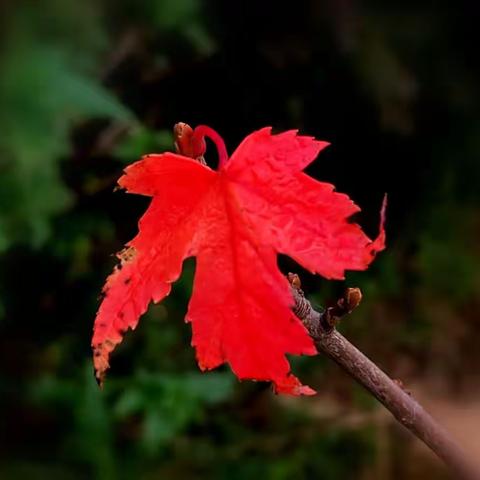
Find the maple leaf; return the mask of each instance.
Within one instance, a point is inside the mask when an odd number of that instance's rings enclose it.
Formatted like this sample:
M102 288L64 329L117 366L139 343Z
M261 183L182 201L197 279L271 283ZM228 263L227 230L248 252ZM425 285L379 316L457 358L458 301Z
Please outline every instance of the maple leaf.
M109 277L103 291L105 296L96 317L92 342L96 376L101 384L109 364L109 356L128 328L134 329L151 301L158 302L170 293L172 283L180 276L183 261L188 257L196 256L196 269L192 295L185 320L192 324L192 341L200 368L207 371L227 362L238 378L272 381L276 392L295 394L314 394L314 390L304 385L291 373L286 354L317 354L313 342L302 323L292 312L293 299L288 282L277 266L277 253L288 255L308 270L332 279L342 279L346 269L364 270L384 246L383 209L379 236L372 242L358 225L350 222L349 217L360 209L345 195L334 191L333 185L316 181L301 171L329 144L291 131L272 136L271 128L264 128L249 135L228 160L224 144L219 135L208 127L200 126L194 130L182 123L185 128L177 130L177 151L188 155L169 153L147 155L127 168L118 183L129 192L151 196L151 204L139 222L139 233L119 255L120 263ZM206 136L214 140L219 151L219 169L215 171L202 163Z

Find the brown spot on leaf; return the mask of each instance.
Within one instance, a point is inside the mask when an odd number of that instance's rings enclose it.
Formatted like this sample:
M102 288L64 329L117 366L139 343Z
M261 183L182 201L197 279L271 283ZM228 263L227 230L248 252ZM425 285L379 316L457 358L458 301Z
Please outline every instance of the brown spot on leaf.
M137 253L134 247L127 247L120 251L117 255L119 259L120 259L122 263L126 263L131 261L135 258Z

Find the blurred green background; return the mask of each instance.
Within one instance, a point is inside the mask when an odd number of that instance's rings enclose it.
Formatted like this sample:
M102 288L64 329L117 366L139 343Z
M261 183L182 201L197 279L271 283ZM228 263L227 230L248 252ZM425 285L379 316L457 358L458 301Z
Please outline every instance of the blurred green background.
M201 375L190 347L190 328L184 321L195 264L189 260L170 298L152 307L115 353L104 391L98 390L92 373L90 336L102 283L116 261L113 255L136 233L136 223L149 199L112 191L123 168L144 154L172 149L171 127L178 121L210 125L223 135L230 151L251 131L270 124L278 131L293 128L333 143L307 171L350 195L364 209L358 220L371 236L375 234L382 195L389 192L388 247L368 272L350 274L345 282L328 282L310 275L284 257L280 262L283 270L300 273L307 294L317 306L331 303L346 285L361 287L366 297L361 307L341 325L342 332L392 375L401 378L471 448L479 447L480 409L463 407L480 404L478 329L480 325L480 145L478 21L470 2L318 1L84 0L3 1L0 5L0 473L2 479L273 479L393 479L448 478L442 467L385 414L370 397L324 357L293 359L294 370L319 393L316 397L295 399L274 396L267 385L238 381L227 368Z

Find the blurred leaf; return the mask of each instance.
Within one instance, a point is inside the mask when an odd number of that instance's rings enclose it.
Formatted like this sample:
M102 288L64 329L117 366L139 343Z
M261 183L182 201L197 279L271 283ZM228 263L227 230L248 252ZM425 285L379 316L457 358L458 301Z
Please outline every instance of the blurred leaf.
M174 421L168 416L157 410L150 409L146 413L143 423L143 432L142 443L148 454L151 455L157 453L159 446L170 440L172 440L178 432L178 428L175 421Z
M115 405L115 413L119 418L123 418L134 414L141 411L145 405L145 400L143 395L141 391L134 387L130 387L122 393Z
M92 465L96 473L96 478L104 480L116 478L115 471L115 464L113 448L113 432L111 419L105 404L105 398L95 381L91 373L91 365L86 365L84 372L85 377L84 389L79 399L80 400L75 411L75 417L76 429L78 433L74 438L74 445L76 448L76 455L86 463Z
M154 454L166 442L171 440L193 422L197 421L202 415L206 407L226 400L231 395L233 386L233 376L217 372L208 374L194 373L173 375L161 374L149 374L142 372L136 376L135 381L124 390L115 404L114 410L118 418L123 418L136 414L142 414L142 443L149 454Z
M95 80L86 73L79 70L69 58L69 53L58 46L39 43L34 37L9 49L2 59L2 75L0 79L0 126L2 133L0 140L0 249L5 249L12 243L19 242L39 246L47 240L50 234L50 221L53 216L63 211L72 204L73 198L61 179L60 162L70 151L69 141L70 129L73 123L92 117L109 117L132 123L133 118L127 109Z

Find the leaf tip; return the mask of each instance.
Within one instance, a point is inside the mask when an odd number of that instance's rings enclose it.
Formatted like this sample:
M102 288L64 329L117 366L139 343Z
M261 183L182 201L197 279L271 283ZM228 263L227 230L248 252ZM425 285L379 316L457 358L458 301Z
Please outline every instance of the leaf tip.
M386 211L388 200L387 192L386 194L385 192L380 213L379 232L377 237L372 243L371 247L372 255L374 255L380 251L384 250L386 247L386 234L385 229L386 215Z
M93 372L95 380L98 386L103 391L105 374L102 374L95 369L95 367L94 366Z
M306 385L302 385L298 378L291 374L284 378L279 381L275 381L273 385L273 389L276 394L286 394L296 396L304 395L305 396L311 396L316 395L316 391L310 387Z
M94 376L98 386L103 389L106 372L110 366L108 360L109 351L104 349L105 344L102 343L97 345L92 345L93 350L93 354Z

